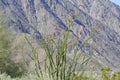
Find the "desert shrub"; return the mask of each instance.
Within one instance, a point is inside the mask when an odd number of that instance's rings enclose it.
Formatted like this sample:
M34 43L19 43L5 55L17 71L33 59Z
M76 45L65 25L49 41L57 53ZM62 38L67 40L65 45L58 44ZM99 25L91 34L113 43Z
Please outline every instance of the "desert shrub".
M15 62L11 59L11 55L12 49L11 48L12 44L11 40L12 42L12 37L10 37L11 35L10 36L10 32L7 28L3 27L5 28L1 27L0 28L0 71L1 73L5 73L11 76L11 77L15 77L22 76L22 75L24 71L24 69L21 63L13 63Z
M101 69L101 79L104 80L120 80L120 71L115 71L117 72L110 70L112 69L108 66L103 66Z

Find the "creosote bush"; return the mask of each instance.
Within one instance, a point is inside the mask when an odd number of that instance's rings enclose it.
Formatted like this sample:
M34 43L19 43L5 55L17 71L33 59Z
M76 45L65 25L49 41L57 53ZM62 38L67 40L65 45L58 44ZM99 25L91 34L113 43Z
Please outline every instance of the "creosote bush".
M104 80L120 80L120 71L115 72L111 70L109 66L105 66L101 68L101 79Z
M11 42L12 44L11 39L12 39L10 31L5 27L3 28L4 27L0 27L0 73L5 73L11 76L12 77L18 77L22 76L25 70L24 69L24 68L21 63L15 63L11 58L11 51L12 53L11 46L12 46Z

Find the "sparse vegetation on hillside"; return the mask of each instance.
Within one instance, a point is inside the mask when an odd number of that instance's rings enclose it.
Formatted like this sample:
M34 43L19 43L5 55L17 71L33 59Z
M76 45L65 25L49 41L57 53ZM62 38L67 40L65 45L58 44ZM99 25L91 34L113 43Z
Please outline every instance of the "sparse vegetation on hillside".
M69 35L70 35L69 32L72 22L72 20L69 20L68 27L68 31L62 31L64 32L60 35L59 35L58 39L54 40L54 37L50 36L50 37L46 39L40 40L40 42L42 45L42 47L45 51L45 58L43 62L44 64L44 68L42 68L39 59L39 53L38 53L36 48L34 48L27 37L25 35L25 39L28 43L31 48L32 53L32 56L30 56L33 61L35 66L34 67L33 72L26 72L26 75L24 75L24 72L25 70L22 64L20 63L15 63L11 58L11 53L12 51L11 46L12 46L11 42L10 33L6 33L9 32L6 28L0 27L0 72L1 72L0 76L0 80L120 80L120 72L117 72L113 73L109 66L102 67L100 70L99 74L95 73L92 75L91 76L90 72L86 72L85 70L89 61L90 57L86 57L83 53L82 55L83 52L78 50L78 48L76 45L76 40L73 39L71 45L72 43L71 47L73 51L73 55L72 55L71 59L67 59L69 58L67 54L69 53L70 54L68 49L69 49L68 43ZM96 30L96 28L92 30L93 32L90 36L84 43L85 47L86 46L88 41L93 35ZM81 60L81 64L80 62L78 66L78 61ZM97 76L94 76L94 74L97 74Z

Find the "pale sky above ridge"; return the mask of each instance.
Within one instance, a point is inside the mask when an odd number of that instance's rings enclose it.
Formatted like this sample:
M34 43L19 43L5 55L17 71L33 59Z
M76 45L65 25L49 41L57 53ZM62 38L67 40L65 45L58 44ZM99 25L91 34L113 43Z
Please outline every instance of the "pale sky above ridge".
M120 0L109 0L119 5L120 7Z

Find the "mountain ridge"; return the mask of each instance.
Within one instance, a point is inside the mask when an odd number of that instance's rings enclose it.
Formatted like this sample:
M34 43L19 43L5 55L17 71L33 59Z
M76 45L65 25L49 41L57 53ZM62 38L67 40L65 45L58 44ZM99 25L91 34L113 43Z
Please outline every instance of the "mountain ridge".
M105 64L103 63L104 61L106 65L109 65L115 68L120 68L120 42L120 22L119 24L120 18L120 7L115 5L108 0L74 0L76 2L72 2L73 0L11 0L13 1L5 0L1 0L0 3L0 11L3 12L4 15L6 15L8 22L7 21L8 26L14 28L16 31L21 32L22 32L34 35L38 38L42 38L42 35L49 36L47 35L52 34L58 31L59 32L63 31L61 30L66 30L67 32L67 19L69 18L69 14L70 15L73 21L73 23L71 27L71 31L72 35L77 36L78 34L79 38L78 41L78 45L80 48L82 44L79 42L83 42L82 43L89 37L92 30L93 29L97 26L99 27L95 34L94 35L91 39L91 41L96 43L97 46L92 54L95 56L97 56L99 60L97 60L98 64ZM90 53L91 47L91 42L87 47L83 46L82 46L81 50L83 50L88 54Z

